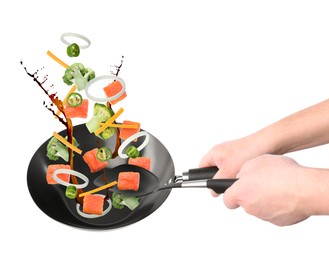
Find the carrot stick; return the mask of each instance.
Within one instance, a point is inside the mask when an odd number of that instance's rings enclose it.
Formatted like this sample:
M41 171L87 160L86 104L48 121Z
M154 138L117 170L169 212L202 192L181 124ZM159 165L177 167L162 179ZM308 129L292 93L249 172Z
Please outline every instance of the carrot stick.
M102 132L118 118L124 110L122 109L124 108L120 108L111 118L98 129L95 132L96 137L98 135Z
M79 154L83 153L82 152L82 150L81 150L70 143L64 138L60 135L58 133L54 132L53 135L56 138L65 145L69 148L78 153Z
M117 183L117 181L114 181L112 182L102 186L86 192L82 193L79 194L79 197L82 197L89 194L95 193L102 190L109 188L116 185Z
M69 66L61 60L51 52L48 50L47 53L48 57L49 56L55 61L61 65L65 68L68 68Z
M125 128L136 129L140 127L138 125L134 125L120 124L109 124L108 127L123 128Z

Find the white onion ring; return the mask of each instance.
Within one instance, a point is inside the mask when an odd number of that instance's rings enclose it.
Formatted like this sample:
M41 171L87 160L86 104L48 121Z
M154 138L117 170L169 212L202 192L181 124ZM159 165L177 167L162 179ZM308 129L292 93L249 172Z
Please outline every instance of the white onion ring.
M123 95L125 91L125 83L123 79L114 75L102 75L104 76L99 76L89 81L85 87L85 92L88 98L97 102L108 102L114 100L115 100ZM104 80L105 79L111 79L116 80L120 82L122 86L122 88L120 92L112 96L104 98L97 97L93 96L89 93L89 89L91 85L100 80Z
M79 46L81 50L82 49L85 49L89 47L91 43L91 41L86 37L82 35L75 33L64 33L63 35L62 33L61 40L62 42L67 45L71 45L73 43L71 43L66 40L65 41L65 37L68 37L69 36L78 38L86 42L86 45Z
M125 140L120 146L118 150L118 155L122 158L128 158L128 156L127 155L123 153L123 151L133 140L142 136L145 136L145 139L143 143L138 147L137 148L138 151L141 151L146 146L150 139L150 137L148 133L144 131L142 131L134 134Z
M76 207L78 214L82 216L82 217L89 218L96 218L101 217L105 215L110 211L112 207L112 203L110 198L107 200L106 201L108 202L109 206L103 211L102 215L90 214L85 213L80 210L80 204L78 203L77 202ZM100 194L94 194L97 195L104 197L105 197L104 195Z
M74 186L78 189L80 189L84 188L88 185L89 181L89 180L86 176L79 172L69 169L58 169L54 171L53 176L52 176L55 181L59 184L66 186ZM82 179L85 183L76 185L77 184L71 184L73 183L66 182L60 179L57 175L58 174L62 174L60 173L65 173L76 176Z

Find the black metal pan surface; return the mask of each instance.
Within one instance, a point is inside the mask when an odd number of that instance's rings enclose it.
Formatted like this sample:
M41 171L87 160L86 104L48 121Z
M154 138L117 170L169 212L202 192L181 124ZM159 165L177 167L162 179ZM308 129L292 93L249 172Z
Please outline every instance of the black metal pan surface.
M65 197L65 186L59 185L49 185L46 181L46 175L48 164L66 163L64 160L52 161L47 158L47 144L50 138L40 146L31 159L27 173L27 184L31 197L39 208L52 219L71 226L89 229L112 229L132 224L148 216L159 208L164 202L170 194L170 189L154 193L140 198L140 205L133 211L126 207L122 209L118 209L112 208L109 213L101 217L92 219L83 217L78 214L76 207L77 201ZM161 186L173 180L175 171L173 161L169 153L163 144L155 137L150 133L150 140L146 147L142 150L140 156L149 157L152 159L151 170L158 178ZM74 126L74 136L79 144L79 148L83 151L88 151L100 145L114 149L116 139L115 135L106 141L98 139L95 135L89 133L84 124ZM87 191L96 188L94 180L102 174L102 170L96 173L90 173L89 166L83 161L82 155L74 154L74 170L85 174L89 179L89 185L82 190ZM118 165L127 163L127 159L122 159L119 156L110 161L109 167L104 170L108 171ZM137 140L135 145L137 146L144 140ZM64 130L58 134L65 136Z

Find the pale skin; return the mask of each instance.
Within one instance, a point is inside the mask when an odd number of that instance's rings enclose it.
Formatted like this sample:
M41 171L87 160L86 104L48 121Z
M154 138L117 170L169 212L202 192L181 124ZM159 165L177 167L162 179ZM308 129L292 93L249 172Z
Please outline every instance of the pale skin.
M259 218L279 226L291 225L304 220L313 215L329 215L329 169L308 167L300 165L294 160L283 155L283 154L329 143L329 99L288 116L248 136L216 145L204 156L200 163L200 167L216 165L220 170L213 178L239 178L223 195L224 204L231 209L242 207L246 212ZM212 196L219 196L213 192Z

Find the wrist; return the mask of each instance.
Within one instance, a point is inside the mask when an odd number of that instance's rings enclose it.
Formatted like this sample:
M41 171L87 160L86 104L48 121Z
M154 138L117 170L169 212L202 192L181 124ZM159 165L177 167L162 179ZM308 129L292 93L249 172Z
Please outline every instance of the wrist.
M299 188L298 192L300 195L300 200L299 204L300 210L309 216L316 215L329 215L329 188L329 169L323 169L309 168L303 167L299 180Z
M285 153L284 150L285 150L281 141L280 142L278 136L274 133L270 127L268 127L260 130L250 135L245 137L244 139L248 146L252 147L251 152L253 153L251 154L252 158L254 158L261 155L268 154L275 154L280 155Z
M247 137L252 140L253 144L257 147L257 151L260 155L265 154L269 154L282 155L294 151L298 150L302 148L299 143L304 138L300 138L298 134L291 131L291 127L282 123L283 122L277 122L262 129Z

